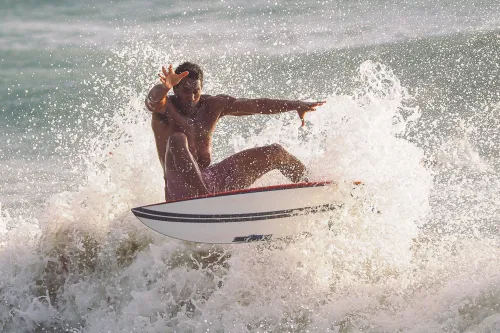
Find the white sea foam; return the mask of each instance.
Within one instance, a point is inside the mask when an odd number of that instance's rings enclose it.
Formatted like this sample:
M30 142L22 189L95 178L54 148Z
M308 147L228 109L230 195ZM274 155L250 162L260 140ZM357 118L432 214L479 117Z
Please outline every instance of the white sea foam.
M192 332L360 332L406 332L493 331L499 326L498 285L500 278L498 240L475 229L470 234L443 227L453 220L457 225L473 227L476 220L458 205L445 207L448 190L437 191L436 173L424 165L424 150L403 138L406 129L419 119L419 108L410 107L411 96L387 66L368 61L361 64L352 94L328 96L326 105L308 115L308 129L298 129L299 122L294 114L268 118L254 136L222 126L228 147L214 147L219 158L246 147L279 142L306 162L314 180L332 179L339 182L339 191L345 200L345 207L326 217L304 219L310 226L309 234L261 244L212 246L188 244L161 236L143 226L128 210L132 207L162 200L163 182L147 114L142 108L144 88L148 83L146 67L170 58L139 42L139 46L122 49L106 64L119 72L137 70L140 75L127 82L99 76L93 84L99 87L100 100L108 104L109 94L119 93L127 102L118 106L110 118L99 119L101 105L87 101L87 115L96 117L99 131L88 133L88 148L84 155L86 180L77 190L58 193L52 196L36 219L1 212L0 253L0 326L4 331L18 332L44 328L55 331L90 332L162 332L169 331ZM490 177L490 184L499 184L494 170L483 168L468 145L460 145L470 158L456 157L479 175ZM495 207L498 199L498 186L480 190L487 200L484 209ZM285 179L269 175L258 181L262 185L272 184ZM365 185L354 192L347 182L362 180ZM490 210L484 217L498 222L498 212ZM469 182L465 195L475 194L474 182ZM212 87L217 86L218 75L212 72ZM434 201L444 200L443 207L434 205Z

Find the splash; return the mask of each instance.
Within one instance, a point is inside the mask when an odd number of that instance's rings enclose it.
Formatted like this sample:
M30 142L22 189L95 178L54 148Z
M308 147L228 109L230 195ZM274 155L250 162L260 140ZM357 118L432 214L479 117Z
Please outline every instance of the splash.
M404 139L405 133L419 120L420 112L413 102L412 97L388 67L369 61L361 63L352 93L328 96L326 105L308 117L308 129L298 129L299 123L293 114L269 118L248 132L229 129L249 119L240 119L220 124L227 144L215 152L219 158L248 147L278 142L307 163L313 180L333 179L339 182L338 192L345 200L344 208L324 217L309 217L304 220L310 227L309 233L265 244L214 246L189 244L165 238L142 226L129 212L130 207L161 201L163 182L146 111L142 107L145 90L155 73L143 69L172 58L139 43L138 47L121 49L102 64L113 74L96 73L88 84L100 93L100 104L86 103L87 115L94 117L95 130L84 134L88 139L84 157L85 182L75 191L59 193L51 197L38 219L21 219L2 211L2 225L11 226L0 231L0 314L2 331L28 331L38 329L78 332L134 331L231 332L355 332L361 330L376 332L409 331L418 332L497 328L498 322L498 248L495 238L462 238L453 233L442 235L428 225L447 220L435 214L430 198L435 184L434 173L425 165L423 149ZM286 181L274 173L260 179L258 186ZM472 161L479 161L470 146L459 145ZM363 180L363 187L355 191L345 184L353 180ZM138 73L131 83L117 73ZM215 88L219 85L217 74L212 73ZM477 281L466 293L470 279ZM116 103L117 94L127 103ZM111 109L115 112L103 114L102 109ZM484 167L480 173L493 171Z

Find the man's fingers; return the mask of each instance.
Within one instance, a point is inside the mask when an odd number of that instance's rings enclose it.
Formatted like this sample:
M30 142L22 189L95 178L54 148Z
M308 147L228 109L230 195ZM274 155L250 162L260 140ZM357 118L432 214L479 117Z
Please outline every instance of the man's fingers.
M165 77L160 74L158 74L159 77L161 82L164 84L166 84L166 80Z
M166 66L162 66L162 71L165 76L169 74L168 73L165 67Z
M324 104L326 103L324 102L312 102L308 104L308 108L309 107L307 111L316 111L316 108L323 105Z
M316 108L326 103L326 101L319 101L315 102L303 102L303 108L300 109L302 110L297 110L299 114L299 116L301 120L301 126L304 127L305 125L305 120L304 118L306 113L309 112L316 111Z
M162 66L162 72L165 79L171 75L176 75L180 76L181 79L190 74L189 73L188 71L187 71L177 74L174 72L172 64L171 63L168 67L168 71L167 68L164 66ZM159 76L162 74L158 74Z

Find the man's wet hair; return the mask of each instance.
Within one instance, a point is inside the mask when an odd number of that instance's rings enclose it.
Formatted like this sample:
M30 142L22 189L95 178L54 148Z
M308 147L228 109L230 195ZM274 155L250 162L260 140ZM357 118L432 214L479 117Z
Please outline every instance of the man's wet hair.
M189 62L185 62L181 64L175 69L175 74L179 74L185 71L188 71L189 73L187 77L196 80L200 80L201 85L203 85L203 71L199 65Z

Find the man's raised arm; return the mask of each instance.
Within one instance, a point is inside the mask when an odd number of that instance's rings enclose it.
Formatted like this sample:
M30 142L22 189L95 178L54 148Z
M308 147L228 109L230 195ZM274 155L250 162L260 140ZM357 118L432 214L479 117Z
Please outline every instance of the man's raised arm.
M237 116L257 114L274 114L292 111L296 110L297 111L302 122L302 126L304 126L304 116L306 112L313 111L319 106L323 105L326 101L311 102L283 100L263 98L259 99L238 99L228 96L216 96L221 99L223 105L221 115L230 115Z
M150 91L146 97L145 101L145 105L148 110L152 112L160 112L165 109L167 94L169 90L166 88L164 84L158 84L153 87Z
M152 112L164 113L166 102L167 104L167 95L170 90L174 86L178 84L183 78L189 74L187 71L176 75L171 64L167 70L163 65L162 69L162 73L158 73L161 83L153 87L150 91L146 97L145 104L147 109Z

